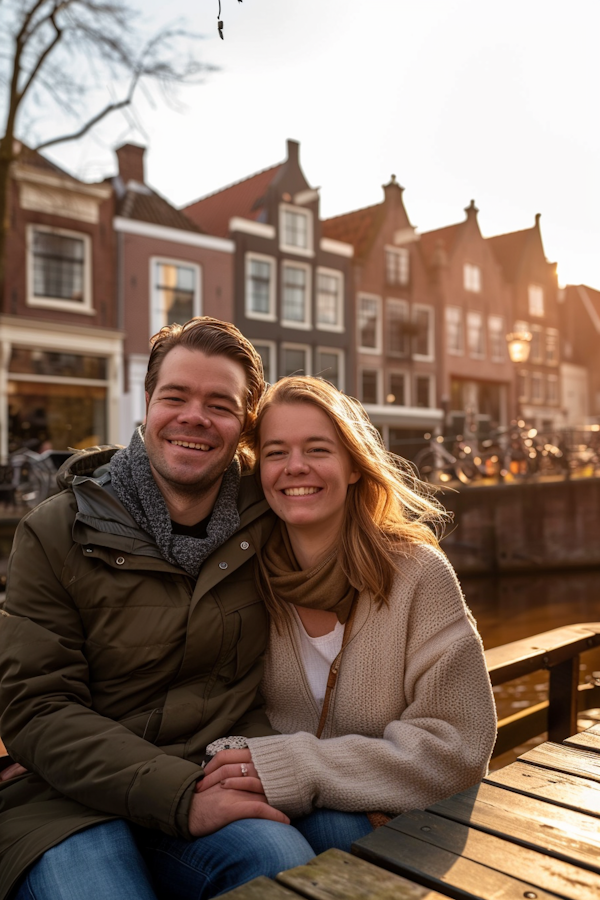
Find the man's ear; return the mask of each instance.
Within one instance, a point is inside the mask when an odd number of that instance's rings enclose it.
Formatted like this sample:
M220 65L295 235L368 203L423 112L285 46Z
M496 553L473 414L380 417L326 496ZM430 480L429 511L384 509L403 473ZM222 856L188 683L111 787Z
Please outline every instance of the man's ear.
M150 400L150 396L147 390L145 392L146 410L146 414L144 418L143 424L145 425L146 424L148 409L149 404Z

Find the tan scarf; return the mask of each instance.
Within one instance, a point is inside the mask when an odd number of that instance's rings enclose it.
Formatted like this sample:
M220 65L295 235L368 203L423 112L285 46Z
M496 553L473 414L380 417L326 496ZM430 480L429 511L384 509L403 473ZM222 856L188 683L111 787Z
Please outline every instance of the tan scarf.
M350 584L339 560L338 548L322 562L310 569L302 570L295 557L285 525L279 520L262 552L262 561L274 595L280 600L307 608L327 610L335 612L339 621L344 625L350 614L356 591Z

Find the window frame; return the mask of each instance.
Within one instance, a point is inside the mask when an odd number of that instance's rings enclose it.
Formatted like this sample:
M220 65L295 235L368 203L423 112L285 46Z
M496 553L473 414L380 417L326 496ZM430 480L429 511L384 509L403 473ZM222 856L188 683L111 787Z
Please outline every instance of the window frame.
M546 328L544 353L546 366L559 366L560 362L559 355L559 331L555 328ZM550 345L553 349L552 359L549 353Z
M361 399L360 402L364 405L376 406L381 405L382 393L382 377L383 373L381 368L364 365L359 367L359 383ZM374 372L376 373L376 403L371 403L363 399L363 376L365 371Z
M281 314L281 325L285 327L301 330L312 330L311 309L312 285L311 281L313 268L310 264L294 260L285 259L281 261L280 269L281 277L281 298L280 302ZM285 274L286 268L302 269L306 272L305 293L305 320L289 320L284 318L285 288Z
M150 336L156 334L167 322L156 325L158 315L156 297L158 289L157 280L155 276L155 264L162 265L169 265L186 268L192 268L195 272L195 287L193 299L193 308L192 317L202 315L202 266L196 262L186 260L179 258L172 258L160 255L150 256L149 263L150 289L150 313L149 317L150 327Z
M413 382L411 386L413 402L414 408L424 408L431 409L435 408L435 377L433 373L428 373L418 372L413 374ZM426 379L429 384L429 405L426 407L416 407L418 394L417 385L417 379Z
M541 404L545 402L544 377L541 372L533 371L531 374L530 385L531 389L530 390L531 402ZM533 385L539 385L539 396L536 396L536 392Z
M268 349L269 357L269 366L272 371L272 379L268 380L265 375L265 380L270 384L277 382L277 363L276 342L271 340L256 338L252 338L251 342L257 351L258 352L257 345L264 346Z
M432 306L428 304L418 303L413 303L411 311L411 321L416 327L418 312L426 312L429 320L427 334L428 353L424 354L413 352L411 354L414 361L433 362L435 358L435 336L434 332L435 326L434 310ZM416 333L411 340L411 352L417 337Z
M536 283L530 283L528 286L528 309L530 317L543 318L545 314L545 297L543 285L540 285ZM541 297L541 306L539 306L537 300L532 301L532 299L538 290Z
M365 292L359 292L357 296L357 348L359 352L366 354L377 355L381 355L382 351L382 300L381 296ZM361 337L361 329L359 326L359 321L361 313L361 303L363 299L372 300L376 300L377 314L375 329L375 347L368 347L364 346L360 343Z
M306 363L304 375L312 375L312 370L311 345L307 344L286 341L281 343L281 365L280 374L278 374L278 380L283 377L285 377L284 372L285 367L283 363L284 354L286 350L304 350Z
M319 345L315 347L315 372L318 373L320 372L319 360L318 355L322 353L327 353L338 357L338 361L339 383L338 388L341 392L345 390L345 352L342 348ZM326 380L330 380L325 373L322 377Z
M402 368L391 368L387 370L386 377L388 390L385 396L385 404L394 407L409 407L411 404L411 394L412 390L411 379L411 374L409 370ZM404 379L404 392L403 403L390 402L387 398L392 394L391 385L392 376L402 375Z
M277 317L276 305L277 261L275 257L253 251L247 251L245 254L244 271L244 306L246 318L261 321L276 321ZM250 265L252 261L267 263L271 264L271 275L269 287L269 310L266 314L251 309L249 304L250 294L249 288L250 280Z
M60 310L87 315L96 315L93 303L92 260L92 239L90 235L84 232L36 223L29 223L26 227L26 271L27 275L26 300L26 305L30 307ZM41 297L34 294L34 235L36 231L68 237L82 241L84 246L83 271L83 297L81 301L75 301L64 298Z
M487 316L488 322L488 342L490 354L490 361L497 363L505 363L507 355L507 347L506 338L507 330L505 317L497 314L491 314ZM494 352L494 347L495 341L493 337L496 334L500 335L500 340L499 345L501 348L501 352L498 356ZM491 327L491 322L496 319L501 326L497 331Z
M486 345L485 322L485 317L483 311L479 310L469 309L466 313L466 326L467 348L469 358L482 360L486 358ZM479 321L479 332L481 339L481 352L474 352L470 340L470 320L473 320L476 316Z
M406 247L401 247L386 245L384 247L384 267L385 283L387 286L406 287L410 286L411 268L410 250ZM394 280L389 278L388 261L388 254L394 256L398 259L402 259L406 261L405 263L406 277L404 280L400 279ZM403 267L401 263L398 267L401 273Z
M558 406L560 403L559 378L557 374L552 373L547 375L546 400L547 405ZM549 385L553 385L553 397L550 397Z
M287 203L283 202L279 204L279 247L281 251L307 257L314 257L314 234L313 215L312 211ZM285 243L285 212L290 212L305 217L307 222L307 247L303 248L295 245L289 245Z
M318 330L339 333L345 332L344 311L344 300L345 284L344 273L338 269L334 269L322 266L317 266L315 272L315 328ZM337 301L337 323L333 325L328 323L323 323L319 322L319 274L331 277L335 277L338 281L339 287Z
M529 402L530 390L530 373L528 369L519 369L516 374L516 391L518 400L522 402ZM520 382L522 378L525 389L524 391L520 392Z
M444 311L445 337L445 342L446 352L450 355L463 357L465 354L465 346L464 319L463 308L460 306L450 305L446 305ZM448 311L459 311L459 324L460 348L458 349L451 348L449 343L448 324Z
M386 354L391 357L399 359L409 359L411 355L411 342L412 336L409 329L405 336L406 348L406 352L397 351L391 349L391 329L390 325L391 319L390 313L395 306L403 309L405 314L401 321L405 322L410 326L412 325L410 305L407 300L396 298L386 298L385 303L386 335Z
M475 263L465 262L463 265L463 288L470 293L480 294L482 291L482 276L481 267Z

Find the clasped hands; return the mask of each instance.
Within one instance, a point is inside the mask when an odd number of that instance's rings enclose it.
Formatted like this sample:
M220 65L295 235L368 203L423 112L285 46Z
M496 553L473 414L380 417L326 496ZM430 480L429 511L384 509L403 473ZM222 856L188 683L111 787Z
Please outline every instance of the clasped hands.
M189 814L189 828L192 835L196 837L207 835L238 819L251 818L268 819L289 825L289 818L269 804L249 750L241 750L225 750L218 752L206 767L204 778L197 783Z

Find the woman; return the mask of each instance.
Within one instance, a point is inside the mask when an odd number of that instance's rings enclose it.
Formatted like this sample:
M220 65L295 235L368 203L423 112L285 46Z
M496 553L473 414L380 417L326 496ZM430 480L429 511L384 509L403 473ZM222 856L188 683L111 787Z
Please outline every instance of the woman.
M258 465L265 496L280 520L262 555L257 576L273 622L263 684L269 718L281 735L246 740L244 749L221 750L208 765L199 791L219 782L229 788L264 791L270 804L287 813L317 853L335 845L348 850L350 842L371 829L367 811L392 815L428 805L472 785L485 775L496 733L495 709L480 638L453 571L430 528L443 523L444 511L423 493L424 488L384 450L379 435L359 404L322 379L290 376L270 387L259 408L256 431Z

